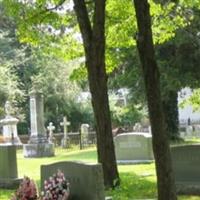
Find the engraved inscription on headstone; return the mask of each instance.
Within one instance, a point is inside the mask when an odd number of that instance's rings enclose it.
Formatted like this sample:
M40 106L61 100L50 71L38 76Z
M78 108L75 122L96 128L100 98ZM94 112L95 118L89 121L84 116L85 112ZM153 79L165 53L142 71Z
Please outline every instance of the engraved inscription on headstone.
M120 142L119 145L120 148L129 148L127 149L134 148L141 148L142 147L141 143L136 141L131 141L133 142L127 141L129 142Z

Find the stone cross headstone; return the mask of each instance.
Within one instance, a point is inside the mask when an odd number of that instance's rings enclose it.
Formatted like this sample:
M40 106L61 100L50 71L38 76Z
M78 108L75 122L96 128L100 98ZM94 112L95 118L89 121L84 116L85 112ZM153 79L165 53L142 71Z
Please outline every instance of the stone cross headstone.
M35 91L30 92L30 109L31 129L31 133L30 137L29 142L28 144L24 145L24 156L27 157L45 157L54 156L54 144L50 143L47 138L45 129L44 124L44 118L43 97L42 93L34 90Z
M54 127L52 121L51 123L50 121L49 126L47 126L47 130L49 131L49 141L52 142L54 141L53 132L55 129L55 125Z
M16 118L12 116L11 117L12 111L12 107L10 102L8 101L6 101L5 106L5 111L6 115L4 119L0 120L0 125L4 126L3 127L3 138L5 143L8 144L18 145L22 145L22 144L19 137L18 138L17 128L17 124L19 120Z
M103 177L102 165L100 164L87 164L85 163L65 161L66 162L59 162L47 165L41 165L41 185L43 189L44 187L44 180L48 180L49 177L56 173L58 169L62 171L69 182L70 192L70 199L83 200L105 200L104 184Z
M67 126L71 125L70 124L70 123L71 122L67 121L67 117L65 117L67 116L63 117L63 122L60 123L61 126L63 126L64 132L64 136L61 142L62 147L64 148L68 148L70 144L70 142L67 130Z
M118 163L147 163L152 162L154 159L152 147L152 135L148 133L138 132L133 132L129 133L125 133L117 135L114 139L115 148L116 158Z

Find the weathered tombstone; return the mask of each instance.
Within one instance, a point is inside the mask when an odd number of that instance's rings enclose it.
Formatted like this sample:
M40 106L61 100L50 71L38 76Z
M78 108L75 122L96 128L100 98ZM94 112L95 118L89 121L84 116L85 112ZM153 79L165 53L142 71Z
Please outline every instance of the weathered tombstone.
M63 117L63 122L60 123L61 126L63 126L64 132L64 136L61 142L62 149L63 148L69 148L70 144L70 141L67 130L67 126L71 125L70 124L70 123L71 122L67 121L67 117Z
M193 127L190 125L189 124L186 128L186 132L185 137L188 138L188 139L193 137Z
M52 121L51 123L50 121L49 126L47 126L47 130L49 131L49 142L50 142L54 143L55 141L55 139L53 135L53 131L55 130L55 125L54 127Z
M198 138L200 138L200 125L198 124L197 124L193 126L194 128L194 135Z
M19 184L22 179L19 179L18 176L17 166L16 151L16 146L14 145L0 145L0 188L5 188L9 189L16 188L20 185Z
M30 94L30 108L31 128L31 135L28 144L23 145L24 149L24 157L45 157L54 156L54 144L48 141L44 125L43 111L44 113L43 104L43 97L42 93L36 91L32 91Z
M117 161L117 163L140 163L151 162L154 158L152 148L152 138L151 134L147 133L137 132L139 133L133 132L129 133L125 133L118 135L114 138L115 150Z
M64 173L70 184L70 199L75 200L105 200L104 186L103 179L103 173L101 164L86 164L78 162L69 162L65 161L67 162L59 162L47 165L41 165L41 185L43 189L44 184L44 180L48 180L49 177L56 173L58 169L62 171Z
M18 138L17 128L17 124L19 120L18 119L11 116L12 112L12 108L10 102L8 101L6 101L5 106L5 111L6 115L4 119L0 120L0 125L3 126L3 139L5 144L22 145L22 144L19 137Z
M89 143L89 124L81 124L81 147L87 146Z
M183 145L175 146L171 147L171 152L173 171L174 169L175 180L177 191L180 194L200 194L200 146L199 144L195 144L193 145Z

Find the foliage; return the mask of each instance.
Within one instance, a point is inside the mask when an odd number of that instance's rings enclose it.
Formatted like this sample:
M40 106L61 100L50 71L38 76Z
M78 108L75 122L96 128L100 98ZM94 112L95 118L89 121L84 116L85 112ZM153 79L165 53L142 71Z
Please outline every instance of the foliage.
M125 97L126 99L126 105L124 105L124 99L123 101L117 96L113 94L111 94L110 97L110 106L112 122L112 126L115 127L121 127L132 128L135 123L141 121L145 114L145 109L140 105L135 105L130 103L130 99L129 96Z
M192 106L194 112L197 111L199 111L200 109L200 89L195 89L194 91L193 89L191 96L188 96L190 97L184 99L180 104L180 107L184 107L189 105Z
M24 49L20 48L15 45L16 41L14 37L10 35L10 32L3 29L0 32L0 84L1 86L0 91L0 115L4 114L3 113L3 107L6 100L8 99L12 101L16 101L18 99L23 97L23 92L19 87L19 83L14 68L18 66L24 62Z

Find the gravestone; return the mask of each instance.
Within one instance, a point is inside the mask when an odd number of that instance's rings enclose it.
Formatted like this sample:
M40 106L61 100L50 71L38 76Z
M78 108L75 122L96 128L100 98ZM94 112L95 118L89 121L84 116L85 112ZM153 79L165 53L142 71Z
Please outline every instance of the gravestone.
M68 134L67 127L68 125L69 127L70 123L71 122L67 121L67 117L63 117L63 122L60 123L61 126L63 126L64 132L64 136L61 142L62 149L63 148L69 148L70 144L70 140Z
M152 148L152 138L151 134L147 133L138 132L132 132L130 133L125 133L118 135L114 138L115 150L116 155L117 163L141 163L152 162L154 159Z
M3 139L5 144L22 145L22 144L19 137L18 138L17 128L17 124L19 120L16 118L12 116L11 117L12 111L12 107L9 101L6 101L5 106L5 111L6 115L4 119L0 120L0 125L3 126Z
M81 124L81 147L87 146L89 143L89 124Z
M195 137L200 138L200 124L196 124L192 127L194 128L194 133Z
M18 176L17 165L16 150L16 146L12 145L0 145L0 188L4 188L11 189L16 188L18 187L20 182L23 179L19 179Z
M189 125L186 127L186 131L185 138L191 139L192 138L193 138L194 135L193 128L191 125Z
M56 173L58 169L62 171L65 175L66 179L69 181L70 185L70 199L75 200L105 200L104 186L103 179L103 173L101 164L86 164L78 162L69 162L65 161L67 162L59 162L47 165L41 165L41 183L42 189L44 186L44 180L48 180L49 177Z
M47 126L47 130L49 131L49 142L50 142L54 143L55 141L55 139L53 135L53 131L55 130L55 125L54 127L52 121L51 123L50 121L49 126Z
M45 157L54 156L54 144L48 141L44 125L44 121L43 114L44 110L43 105L43 97L42 93L36 91L32 91L30 94L30 108L31 128L31 133L30 138L28 144L24 144L23 146L24 150L24 157Z
M175 180L177 191L180 194L200 194L200 146L199 144L195 144L193 145L183 145L175 146L171 147L171 150L172 164L174 172Z

